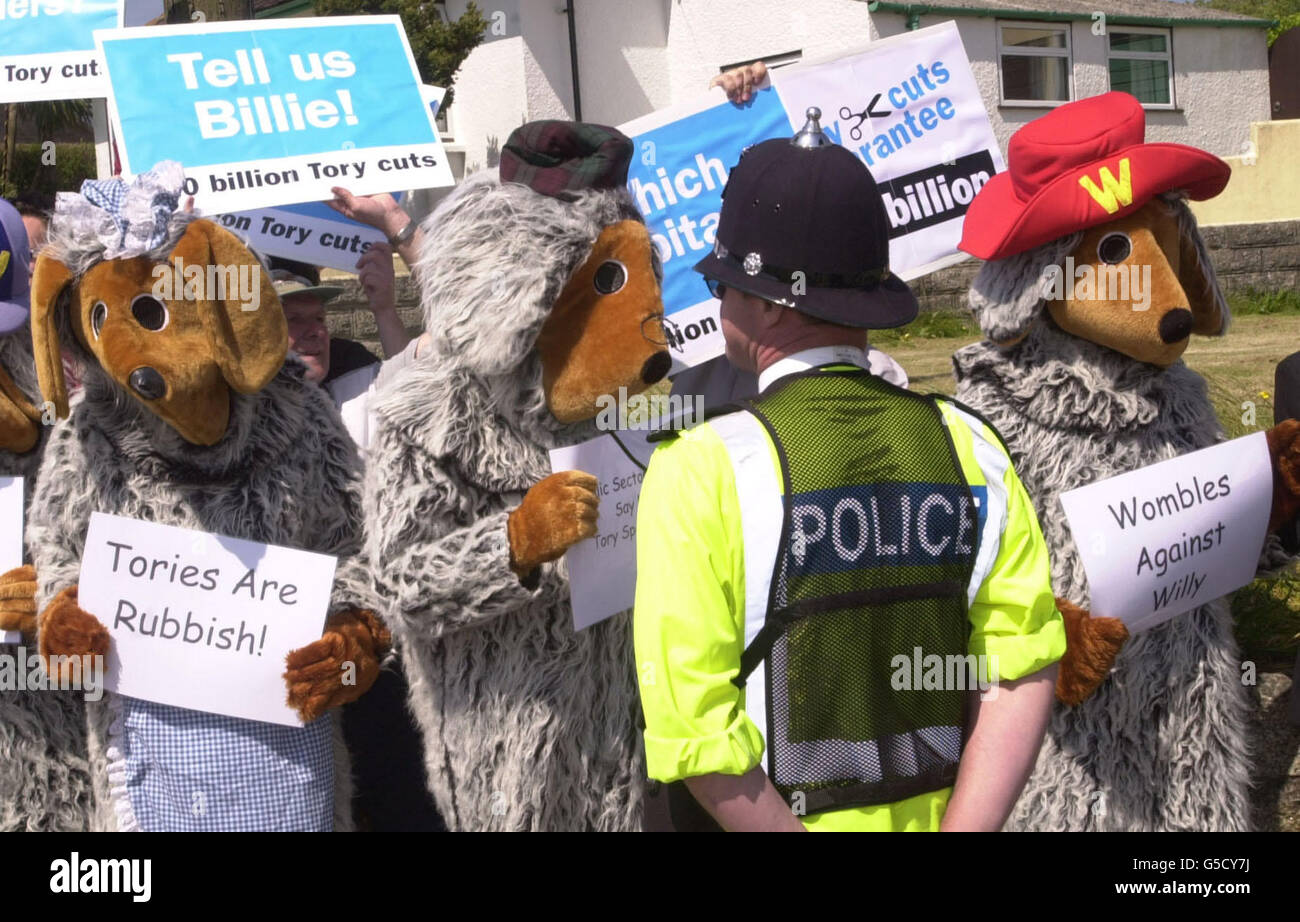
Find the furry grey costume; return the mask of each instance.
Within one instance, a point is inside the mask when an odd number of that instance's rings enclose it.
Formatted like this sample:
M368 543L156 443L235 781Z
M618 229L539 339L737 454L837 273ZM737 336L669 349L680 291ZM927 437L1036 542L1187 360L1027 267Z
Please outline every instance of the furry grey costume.
M86 829L90 800L90 783L86 750L85 713L80 691L14 690L0 692L0 831L77 831ZM29 330L26 326L0 340L0 365L27 395L38 394ZM0 450L0 475L24 477L25 508L29 508L48 430L43 426L38 444L22 455ZM15 661L16 669L28 671L27 657L36 655L35 644L0 645L0 655L24 659Z
M367 556L373 561L385 617L401 645L411 689L411 706L424 735L429 782L445 821L454 830L628 830L640 828L644 772L629 612L575 633L563 560L540 567L536 585L523 585L511 568L506 516L531 486L550 474L547 450L594 436L592 424L563 425L546 408L535 341L551 306L605 224L639 216L625 190L587 192L568 204L498 180L493 171L467 180L428 220L417 273L433 348L382 391L377 407L377 431L369 452L366 477Z
M340 557L331 610L348 607L371 608L366 567L356 558L361 542L360 461L328 394L304 379L305 367L291 358L268 385L252 396L231 392L229 426L220 441L209 448L191 444L114 382L64 328L60 340L81 350L86 366L81 397L73 401L70 416L56 425L49 439L29 520L29 536L39 577L38 605L42 610L58 593L77 582L91 512L99 511L256 541L305 549ZM93 830L132 829L135 821L123 787L124 764L116 739L122 732L120 699L108 692L102 701L87 704L90 765L94 788ZM351 778L337 722L334 727L335 830L351 830ZM89 262L74 249L75 241L59 238L57 221L50 242L54 257L84 272ZM180 237L191 216L177 213L172 219L168 241L150 255L162 259Z
M1020 343L1003 349L986 340L956 352L957 397L987 416L1007 441L1019 474L1035 504L1051 554L1055 594L1088 609L1090 602L1085 571L1058 497L1062 492L1209 446L1224 438L1202 378L1180 361L1163 370L1063 332L1048 315L1042 295L1049 271L1077 246L1082 235L1072 235L1007 259L986 263L972 285L968 300L986 337L1003 342L1029 331ZM1090 698L1072 709L1057 702L1037 764L1007 827L1026 830L1245 830L1249 823L1248 699L1226 599L1220 599L1131 637L1120 652L1111 675ZM1162 196L1176 210L1181 232L1194 240L1210 290L1223 300L1191 212L1180 198ZM1226 328L1228 305L1221 303Z

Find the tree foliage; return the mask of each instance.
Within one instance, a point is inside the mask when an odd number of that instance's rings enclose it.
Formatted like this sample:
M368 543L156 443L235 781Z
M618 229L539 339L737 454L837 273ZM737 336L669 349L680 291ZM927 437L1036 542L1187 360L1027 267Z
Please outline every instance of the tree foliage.
M1268 40L1270 46L1282 32L1300 25L1300 0L1196 0L1196 5L1261 19L1274 20L1279 24L1269 29Z
M452 102L452 88L455 75L472 50L479 45L489 24L473 1L469 3L464 14L452 22L444 22L438 12L441 6L429 0L316 0L315 11L320 15L400 14L422 79L425 83L446 88L447 92L441 108L446 109Z

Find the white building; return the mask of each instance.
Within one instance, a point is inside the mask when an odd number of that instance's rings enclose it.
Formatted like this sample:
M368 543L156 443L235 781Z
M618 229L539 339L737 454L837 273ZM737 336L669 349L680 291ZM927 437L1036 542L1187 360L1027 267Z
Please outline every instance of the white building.
M457 77L455 102L447 116L449 150L457 173L496 165L499 147L518 124L540 118L576 118L614 126L700 92L720 70L759 58L778 66L852 51L872 40L951 19L956 21L995 132L1004 149L1013 130L1060 103L1121 88L1135 94L1147 105L1148 140L1193 144L1223 157L1248 149L1251 122L1270 118L1265 21L1166 0L973 0L945 0L949 5L870 0L566 0L494 0L478 5L492 24L483 44L470 55ZM445 0L448 16L463 13L466 0Z

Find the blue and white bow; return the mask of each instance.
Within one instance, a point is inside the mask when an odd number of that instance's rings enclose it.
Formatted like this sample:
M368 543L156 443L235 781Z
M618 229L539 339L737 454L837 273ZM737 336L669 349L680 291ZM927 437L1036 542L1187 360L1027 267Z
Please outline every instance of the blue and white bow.
M61 194L56 203L56 217L75 224L95 235L104 247L105 259L128 258L146 254L167 241L169 221L179 206L185 175L180 164L173 161L163 161L150 170L138 175L129 183L119 178L83 181L80 196Z

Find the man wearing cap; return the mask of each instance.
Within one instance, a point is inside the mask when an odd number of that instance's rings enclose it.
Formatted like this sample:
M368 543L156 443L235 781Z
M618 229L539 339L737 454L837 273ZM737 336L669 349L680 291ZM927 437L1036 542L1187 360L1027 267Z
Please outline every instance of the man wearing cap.
M760 396L673 438L657 449L645 474L638 513L638 574L634 626L648 775L669 785L669 807L677 827L712 821L732 830L890 830L999 829L1031 769L1045 730L1065 634L1052 595L1047 554L1035 515L996 432L957 404L904 391L868 371L866 329L896 327L913 320L919 307L908 287L888 270L888 224L881 197L867 169L846 149L825 143L814 121L798 137L806 147L777 138L744 153L726 188L714 252L696 266L721 301L721 324L731 362L758 375Z
M417 341L409 343L393 304L391 249L376 244L363 256L360 278L376 320L385 352L394 357L383 363L358 342L330 336L325 321L325 305L342 293L341 287L319 284L319 269L299 262L273 257L270 274L286 317L290 349L307 365L306 379L320 384L330 393L353 440L364 455L373 429L370 399L381 376L394 372L416 355ZM396 657L386 662L370 692L343 708L342 719L345 738L353 759L355 803L359 826L368 831L437 831L445 828L429 795L420 766L420 738L405 705L408 687Z
M391 251L378 244L377 258L367 261L364 256L360 278L377 325L385 353L392 357L384 364L359 342L329 336L325 305L342 293L341 287L320 284L318 269L303 263L279 258L271 258L270 275L286 317L290 348L307 366L306 379L326 387L339 410L350 435L364 454L369 441L371 428L369 397L383 367L391 366L389 373L409 361L418 345L407 335L396 312L393 299Z

